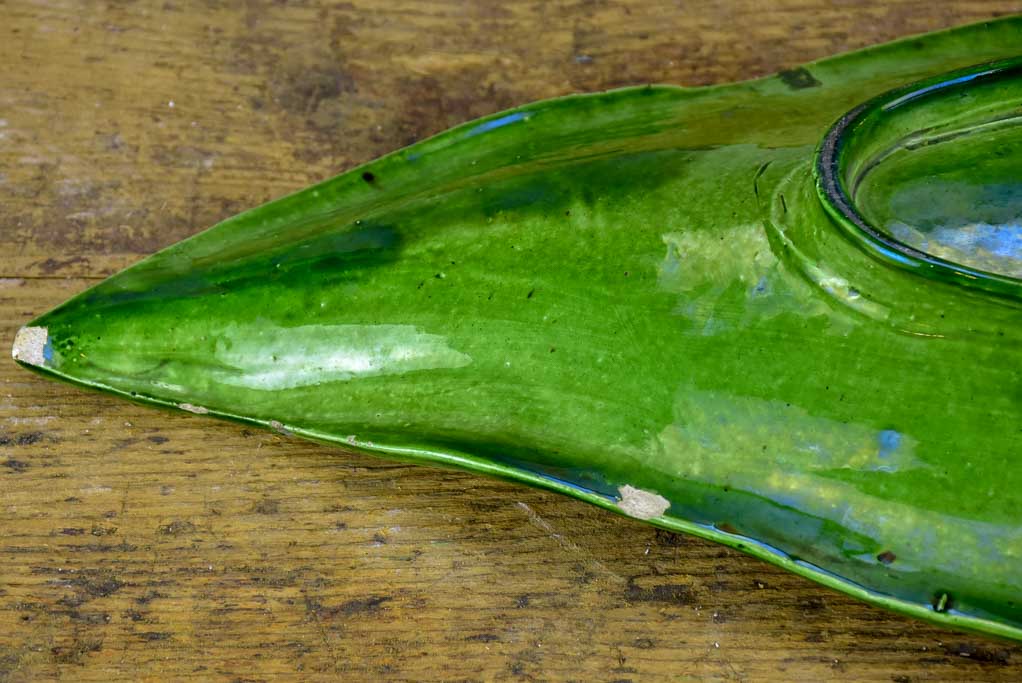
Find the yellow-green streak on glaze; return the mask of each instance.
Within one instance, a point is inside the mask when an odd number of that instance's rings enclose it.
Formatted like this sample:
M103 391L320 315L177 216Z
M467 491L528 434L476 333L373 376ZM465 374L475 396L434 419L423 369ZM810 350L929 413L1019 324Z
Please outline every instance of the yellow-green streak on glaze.
M1022 640L1022 309L1018 297L975 290L884 263L838 230L817 194L814 161L817 146L834 121L866 99L908 83L1020 51L1022 19L1007 19L904 41L808 65L796 73L714 88L638 88L541 102L462 126L288 197L246 212L149 258L30 323L15 345L18 360L43 373L145 402L239 420L391 457L459 467L555 490L652 523L725 543L872 603L948 625ZM899 202L925 191L907 180Z

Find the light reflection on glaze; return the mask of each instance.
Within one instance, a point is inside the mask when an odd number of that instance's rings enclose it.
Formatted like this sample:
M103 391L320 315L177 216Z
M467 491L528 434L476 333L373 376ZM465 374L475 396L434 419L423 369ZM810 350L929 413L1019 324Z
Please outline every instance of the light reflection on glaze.
M730 465L739 475L762 469L797 470L817 473L843 469L894 472L930 468L915 456L916 438L893 429L874 430L851 422L840 422L812 415L803 408L777 400L734 398L708 391L684 390L677 396L675 408L676 422L666 427L660 438L662 443L671 445L684 469L679 474L700 477L718 461L720 453L729 453L729 459L738 460ZM769 444L769 452L764 456L763 446Z
M704 335L711 336L727 332L735 323L723 308L729 308L726 302L730 289L737 287L742 289L747 300L747 314L744 323L754 318L766 318L792 311L797 289L801 283L790 281L780 269L761 225L750 223L731 226L724 229L708 230L693 225L691 230L665 233L661 237L666 251L658 267L658 286L665 291L679 295L676 313L700 325ZM807 316L827 314L828 309L818 301L801 310ZM728 258L733 253L745 254L743 259Z
M1022 279L1022 223L1018 222L998 225L981 222L956 227L940 226L927 234L901 222L895 222L890 227L891 234L902 242L925 252L953 262L964 263L983 270L1002 274Z
M830 332L846 335L854 324L854 319L841 310L844 305L882 321L886 316L886 307L863 298L847 280L818 263L805 263L806 273L814 285L838 302L840 306L829 305L821 298L812 296L810 284L780 264L767 237L766 228L761 224L739 224L723 230L667 233L662 236L666 252L658 268L658 285L666 291L681 294L676 312L692 320L703 322L703 334L710 336L727 331L732 323L717 312L731 287L742 287L746 292L745 313L740 323L744 326L783 314L795 314L805 317L826 316ZM736 259L729 256L735 253L745 254L746 258Z
M893 551L897 554L900 572L924 567L939 568L950 573L971 571L977 561L985 563L991 572L1011 576L1022 557L1022 530L1016 525L972 520L926 508L925 502L885 500L842 478L842 472L877 472L892 477L904 472L923 470L937 487L944 484L940 472L915 456L916 439L893 429L876 430L850 422L844 423L812 415L802 408L781 401L727 396L713 392L685 390L679 393L676 408L676 422L663 429L653 447L664 454L659 458L674 465L671 475L708 484L726 482L731 490L751 494L812 518L831 521L858 535L873 539L875 547L859 554L859 561L877 565L877 552L893 539L900 539ZM816 550L836 558L843 553L821 537L816 541ZM774 543L784 551L783 541Z
M380 375L393 375L422 370L464 367L472 362L469 356L449 348L443 336L424 333L409 325L307 325L295 327L278 327L264 320L251 325L231 324L217 336L214 355L220 366L210 371L225 384L267 391L292 388Z

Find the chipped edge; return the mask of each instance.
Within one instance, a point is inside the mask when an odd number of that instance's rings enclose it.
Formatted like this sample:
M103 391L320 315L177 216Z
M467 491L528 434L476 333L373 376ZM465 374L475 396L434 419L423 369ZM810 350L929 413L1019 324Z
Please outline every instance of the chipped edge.
M18 329L12 348L12 358L21 362L42 367L46 364L45 349L48 342L48 328L39 326L25 326Z
M670 506L670 502L662 496L653 492L644 490L629 485L625 485L618 488L621 499L617 504L618 508L627 515L642 520L649 520L663 515Z
M195 405L188 403L181 403L177 405L181 409L195 414L204 415L209 413L208 409L204 407Z
M284 424L279 421L275 420L271 420L266 424L272 429L280 434L287 436L294 435Z

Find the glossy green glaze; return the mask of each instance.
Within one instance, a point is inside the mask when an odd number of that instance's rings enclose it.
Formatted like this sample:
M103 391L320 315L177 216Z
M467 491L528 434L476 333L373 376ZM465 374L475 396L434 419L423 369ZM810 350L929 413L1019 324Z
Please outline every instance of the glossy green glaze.
M283 199L241 214L143 261L37 319L19 335L15 356L39 372L143 401L250 422L372 453L469 469L552 489L656 524L725 543L864 600L943 624L1022 640L1022 308L1018 284L1022 86L1009 65L971 85L929 88L947 72L1016 55L1022 44L1022 19L1014 18L917 38L823 61L762 80L710 88L644 87L540 102L462 126ZM922 80L924 84L856 109L863 101ZM954 241L954 232L994 238ZM906 139L937 130L923 145Z

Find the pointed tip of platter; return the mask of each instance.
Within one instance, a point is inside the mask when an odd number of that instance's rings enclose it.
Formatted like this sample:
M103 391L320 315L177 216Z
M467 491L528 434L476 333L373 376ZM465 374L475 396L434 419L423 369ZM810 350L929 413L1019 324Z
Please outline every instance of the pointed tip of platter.
M47 328L39 326L25 326L18 329L12 348L12 355L13 359L22 363L42 367L46 367L49 345L49 337Z

